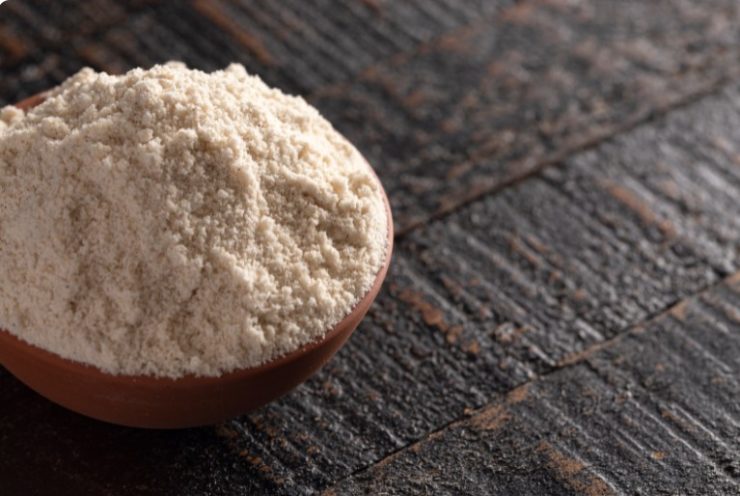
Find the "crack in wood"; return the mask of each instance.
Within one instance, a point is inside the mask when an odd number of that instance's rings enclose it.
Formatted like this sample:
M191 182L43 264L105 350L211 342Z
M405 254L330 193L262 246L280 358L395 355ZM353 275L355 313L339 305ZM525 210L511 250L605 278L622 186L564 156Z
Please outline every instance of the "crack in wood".
M478 185L466 195L453 202L448 202L441 208L429 215L408 223L395 230L395 239L401 241L414 232L433 222L439 221L447 218L475 202L487 197L496 195L541 174L550 167L561 167L568 158L593 149L606 142L640 127L655 121L673 112L690 106L703 99L720 93L729 86L740 76L740 69L730 75L708 85L696 92L663 106L646 112L641 115L627 121L604 133L596 135L567 149L562 150L549 157L543 159L525 173L503 180L488 184L484 181ZM485 161L485 156L480 159Z

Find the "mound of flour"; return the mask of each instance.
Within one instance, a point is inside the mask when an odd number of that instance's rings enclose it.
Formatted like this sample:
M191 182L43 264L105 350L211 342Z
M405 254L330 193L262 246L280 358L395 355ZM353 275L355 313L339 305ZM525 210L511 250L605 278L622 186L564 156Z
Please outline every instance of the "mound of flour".
M46 102L26 113L6 107L0 117L0 326L23 340L67 358L116 374L178 377L185 375L211 376L265 362L315 340L346 315L370 287L385 257L387 225L385 207L377 180L357 150L307 103L270 88L236 64L210 75L175 63L113 76L85 69L51 92Z

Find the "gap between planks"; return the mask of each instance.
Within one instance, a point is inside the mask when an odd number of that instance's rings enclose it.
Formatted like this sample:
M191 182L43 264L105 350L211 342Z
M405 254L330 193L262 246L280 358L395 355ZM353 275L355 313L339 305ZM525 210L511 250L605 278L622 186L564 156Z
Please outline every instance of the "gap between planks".
M675 111L685 108L702 100L720 93L740 77L740 69L735 69L731 73L711 82L707 83L701 88L690 94L679 97L672 101L641 113L623 123L617 124L614 128L575 145L555 152L550 157L544 157L530 169L517 176L509 178L460 199L449 207L438 210L417 221L412 222L395 232L395 239L399 241L411 233L431 223L445 218L482 199L495 195L500 192L524 182L530 178L539 176L543 171L551 167L562 167L569 157L595 148L603 143L642 126L658 120ZM478 159L485 160L489 156L483 156Z
M693 300L721 286L740 283L740 270L703 287L694 293L671 303L664 308L649 315L640 322L629 327L620 333L606 340L594 344L581 351L573 353L560 360L551 370L498 395L492 400L480 407L467 410L460 416L430 431L420 438L390 452L382 458L373 463L357 469L345 476L333 482L331 486L322 490L321 494L325 496L333 496L337 493L333 489L344 481L389 462L400 454L412 449L416 446L434 439L450 428L460 424L490 408L503 398L510 397L517 397L525 392L533 384L538 383L561 370L581 364L598 352L616 345L631 334L639 330L644 330L647 324L671 315L682 317L688 304Z

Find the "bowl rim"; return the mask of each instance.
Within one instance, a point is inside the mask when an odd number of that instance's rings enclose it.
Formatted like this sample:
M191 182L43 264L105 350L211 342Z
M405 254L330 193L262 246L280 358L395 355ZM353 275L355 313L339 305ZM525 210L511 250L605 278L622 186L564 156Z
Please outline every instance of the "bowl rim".
M0 335L13 343L16 348L23 348L37 358L56 368L62 368L68 373L90 376L100 376L109 382L168 387L187 386L200 386L240 381L248 377L263 374L296 360L316 349L345 331L351 326L358 324L362 317L358 318L358 313L370 306L380 290L391 264L394 241L394 227L390 202L380 179L371 165L363 159L378 184L385 208L387 221L385 255L369 289L365 293L355 304L347 315L333 326L324 334L316 339L292 351L279 355L260 365L244 368L239 368L214 376L198 376L191 374L175 377L136 374L132 375L107 373L94 365L65 358L53 352L27 342L7 330L0 328ZM14 106L26 110L42 103L49 92L42 92L25 99Z

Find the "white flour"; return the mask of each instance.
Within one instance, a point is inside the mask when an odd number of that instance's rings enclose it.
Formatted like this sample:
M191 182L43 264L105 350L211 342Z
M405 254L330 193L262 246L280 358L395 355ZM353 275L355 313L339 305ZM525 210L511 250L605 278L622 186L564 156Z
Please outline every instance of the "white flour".
M304 101L269 88L238 64L211 74L190 70L177 63L115 77L85 69L53 91L46 102L26 114L8 107L0 115L0 326L31 344L115 374L179 377L188 374L212 376L239 368L256 366L317 339L345 316L370 287L385 257L387 220L379 185L359 153Z

